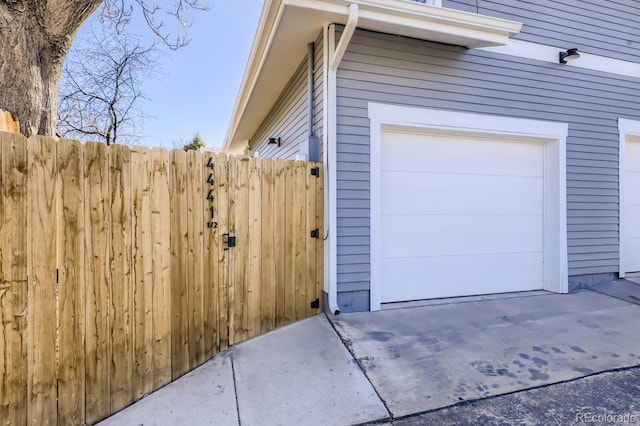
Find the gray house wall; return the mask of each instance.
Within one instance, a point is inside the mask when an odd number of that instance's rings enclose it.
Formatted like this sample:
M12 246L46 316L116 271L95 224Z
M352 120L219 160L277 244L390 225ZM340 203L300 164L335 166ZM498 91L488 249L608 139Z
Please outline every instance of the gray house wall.
M522 22L523 30L512 38L530 42L568 48L577 47L584 52L636 62L638 58L637 50L640 46L640 33L638 23L640 13L637 0L556 0L551 1L533 0L523 1L507 0L443 0L443 7L455 9Z
M250 154L258 151L260 157L267 157L285 159L295 159L300 150L300 144L305 143L309 137L308 124L308 59L306 54L298 67L268 114L250 140ZM322 34L315 42L314 50L315 54L314 69L314 133L322 139L323 85L323 53ZM267 144L269 137L281 137L281 147Z
M338 71L337 92L337 152L338 302L343 312L369 309L370 251L370 228L369 135L368 102L375 102L570 123L567 145L567 180L568 248L570 288L603 274L608 277L618 271L619 256L618 237L618 117L640 119L640 79L474 50L372 32L358 29L355 33ZM485 9L481 13L497 15Z

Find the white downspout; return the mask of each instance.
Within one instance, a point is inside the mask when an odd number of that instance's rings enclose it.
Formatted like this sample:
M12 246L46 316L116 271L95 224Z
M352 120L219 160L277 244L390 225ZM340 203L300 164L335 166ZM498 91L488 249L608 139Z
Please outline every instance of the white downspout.
M337 300L337 190L337 160L336 156L337 148L337 97L336 93L337 83L337 70L349 44L357 25L359 14L358 4L350 4L349 9L349 16L345 27L337 46L335 46L335 25L331 24L325 33L325 45L327 49L328 66L326 66L326 90L327 96L325 105L327 129L324 147L325 181L325 224L329 224L324 239L329 242L325 246L326 271L325 286L327 292L329 312L337 316L340 312Z

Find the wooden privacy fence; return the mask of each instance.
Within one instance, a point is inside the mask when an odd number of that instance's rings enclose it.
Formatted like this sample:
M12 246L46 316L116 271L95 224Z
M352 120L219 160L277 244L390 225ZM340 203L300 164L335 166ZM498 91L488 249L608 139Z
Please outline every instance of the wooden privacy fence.
M44 424L77 425L95 423L206 361L225 347L321 311L323 266L322 185L321 169L317 164L231 157L191 151L137 148L34 137L27 139L18 134L0 133L0 377L0 425Z

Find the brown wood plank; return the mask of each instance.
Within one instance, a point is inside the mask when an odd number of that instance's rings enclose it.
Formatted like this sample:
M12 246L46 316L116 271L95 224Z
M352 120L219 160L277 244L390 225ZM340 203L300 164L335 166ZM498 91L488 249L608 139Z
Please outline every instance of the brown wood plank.
M316 218L318 225L320 238L318 242L316 256L316 294L319 298L320 304L319 312L324 312L324 269L325 249L324 249L326 230L324 220L324 171L322 163L315 163L319 171L319 176L316 182Z
M295 269L294 279L295 283L295 320L304 319L307 315L308 298L306 281L307 277L305 273L306 269L306 247L308 240L308 228L306 222L306 197L307 189L306 166L304 162L294 161L295 185L296 188L294 196L293 216L294 238L294 253L295 259L293 265Z
M57 191L56 166L56 145L52 139L33 135L27 142L28 156L28 234L27 241L36 242L28 245L28 274L29 278L28 305L28 394L27 420L29 424L38 425L57 424L56 360L56 228Z
M203 229L205 225L203 211L204 203L207 193L203 194L203 173L202 154L198 151L187 151L187 209L188 213L187 246L188 259L187 263L188 303L188 321L189 367L192 369L202 364L205 359L204 320L203 258Z
M319 225L316 211L317 205L317 189L316 189L318 177L311 175L311 169L316 165L312 163L305 163L306 187L306 244L305 275L307 300L306 301L306 316L312 316L320 311L311 307L311 302L320 296L317 292L316 288L317 256L317 249L319 244L320 238L311 238L311 232L317 229L319 234Z
M58 188L60 195L58 209L58 322L58 424L85 424L85 351L84 344L85 324L84 227L84 174L82 145L77 141L62 139L57 142Z
M171 278L172 346L172 379L175 379L189 371L188 310L188 294L187 257L185 253L188 249L187 234L188 230L186 168L186 153L181 150L172 150L170 154L171 162L170 200L171 210Z
M144 147L134 147L131 151L132 213L133 301L134 322L133 331L133 397L136 401L153 390L153 319L153 250L151 208L151 197L152 167L151 149Z
M249 195L248 180L249 174L248 159L243 157L236 157L230 164L230 183L231 187L229 199L230 203L230 235L236 236L236 247L229 249L229 253L232 258L233 277L229 280L233 288L233 297L230 315L232 321L230 343L234 344L247 339L248 334L247 325L248 317L247 294L247 285L249 221Z
M203 239L204 248L203 257L203 288L204 310L203 314L205 359L209 359L219 351L219 329L218 300L219 296L218 255L219 246L218 241L219 229L217 224L218 216L218 197L215 170L219 161L215 153L206 153L203 158L203 172L202 181L203 193L206 197L203 203L203 222L205 223Z
M265 333L275 328L275 309L276 305L275 284L275 243L276 237L274 233L274 221L277 214L273 198L275 185L273 171L273 162L270 158L261 159L262 202L261 217L262 228L261 249L261 263L262 273L260 282L262 287L260 304L261 308L261 327L260 332Z
M288 212L286 201L287 177L287 163L281 159L274 162L274 169L273 173L275 183L273 199L273 222L274 250L273 255L274 259L275 291L275 327L280 327L286 324L285 315L286 287L288 266L286 263L286 244L287 230L286 221Z
M171 381L171 239L171 206L169 192L170 170L169 153L166 149L154 148L152 152L153 167L152 180L151 206L152 216L151 236L153 255L152 273L153 277L153 314L153 343L152 347L153 363L153 388L157 389Z
M285 166L286 170L286 180L285 201L286 211L285 215L286 219L285 224L286 228L285 237L285 319L285 325L292 323L296 320L296 289L295 285L296 281L295 270L295 248L294 244L296 232L295 221L296 214L295 207L296 188L295 167L293 162L287 161Z
M230 299L230 271L228 250L225 250L223 242L223 234L230 231L229 212L229 186L228 171L230 164L227 156L223 154L218 154L216 163L214 180L217 192L216 204L217 204L216 218L217 226L214 236L214 247L217 247L217 252L218 260L217 265L218 279L217 283L218 291L217 303L218 307L218 350L224 350L229 344L230 317L229 308L232 299Z
M128 147L119 145L112 145L109 149L109 179L111 227L111 276L112 280L111 293L111 324L112 356L110 385L111 389L111 408L112 412L118 411L133 401L132 377L133 373L133 304L132 280L131 211L132 207L131 196L131 185L130 152Z
M248 160L249 173L248 178L249 191L248 200L248 220L249 220L247 240L248 260L246 302L247 338L255 337L261 333L261 315L262 301L261 282L262 278L261 269L262 245L260 240L262 224L262 197L261 164L260 159L254 158Z
M4 424L21 425L27 422L27 302L27 160L27 140L20 134L0 133L0 356L0 418Z
M110 415L110 386L111 342L109 329L111 281L110 276L110 249L109 179L108 146L103 143L87 143L84 147L85 212L85 251L86 291L86 319L85 368L86 420L89 425Z

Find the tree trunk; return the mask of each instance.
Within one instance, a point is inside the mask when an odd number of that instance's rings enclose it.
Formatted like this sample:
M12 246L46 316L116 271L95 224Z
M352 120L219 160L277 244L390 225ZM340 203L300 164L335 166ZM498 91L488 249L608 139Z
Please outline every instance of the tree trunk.
M0 0L0 70L0 108L15 114L20 122L22 133L27 137L34 134L55 136L59 84L63 64L77 30L90 14L101 4L103 0L68 0L10 1Z

